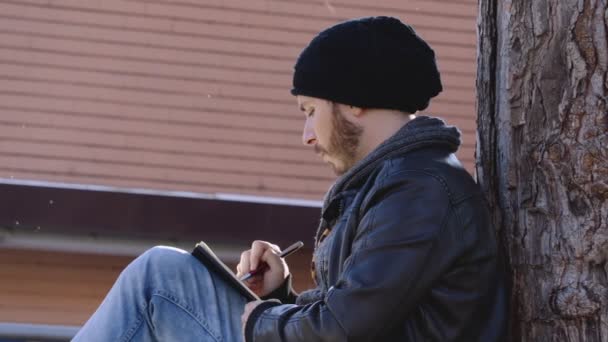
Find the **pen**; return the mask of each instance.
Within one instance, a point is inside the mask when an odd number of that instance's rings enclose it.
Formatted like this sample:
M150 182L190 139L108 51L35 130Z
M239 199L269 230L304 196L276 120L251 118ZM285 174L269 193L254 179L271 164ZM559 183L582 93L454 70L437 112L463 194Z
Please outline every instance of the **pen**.
M281 252L280 257L284 258L290 255L304 246L303 242L299 241L291 245ZM239 278L241 281L245 281L256 275L265 271L268 267L267 263L264 263L254 270L247 273Z

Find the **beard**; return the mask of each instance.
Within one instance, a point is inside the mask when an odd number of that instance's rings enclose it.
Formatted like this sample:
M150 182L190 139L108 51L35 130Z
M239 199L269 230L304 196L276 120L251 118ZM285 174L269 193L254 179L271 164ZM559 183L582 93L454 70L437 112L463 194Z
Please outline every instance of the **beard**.
M333 128L328 147L319 146L319 144L315 145L315 152L322 153L332 157L335 161L334 162L328 161L336 175L340 176L350 169L357 162L357 153L360 143L361 136L363 132L363 128L347 120L335 102L332 106L332 122Z

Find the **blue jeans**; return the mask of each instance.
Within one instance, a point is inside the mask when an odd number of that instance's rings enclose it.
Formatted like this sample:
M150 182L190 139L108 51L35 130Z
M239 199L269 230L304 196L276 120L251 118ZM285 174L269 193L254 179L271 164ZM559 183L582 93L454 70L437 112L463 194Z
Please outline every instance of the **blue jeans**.
M108 294L94 314L72 340L89 342L100 341L108 342L131 341L195 341L199 342L214 341L242 341L242 326L240 318L247 300L209 271L196 259L187 252L172 247L154 247L137 258L125 268Z

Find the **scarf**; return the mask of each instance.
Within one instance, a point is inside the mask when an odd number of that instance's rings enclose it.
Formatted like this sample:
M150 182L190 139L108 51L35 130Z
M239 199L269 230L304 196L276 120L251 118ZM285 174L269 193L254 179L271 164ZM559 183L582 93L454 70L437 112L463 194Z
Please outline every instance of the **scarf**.
M424 116L418 116L403 126L392 136L382 143L368 155L358 162L345 173L337 179L333 186L331 186L324 198L322 213L325 211L337 194L355 187L365 181L370 174L384 161L407 153L414 150L431 146L441 146L446 148L452 153L456 152L461 143L459 130L455 127L446 125L441 119ZM322 217L315 238L316 242L328 224Z
M456 152L461 143L459 130L452 126L447 126L441 119L424 116L419 116L403 126L392 136L383 142L369 154L336 180L334 184L325 195L322 213L326 211L332 200L342 192L356 187L365 182L372 172L384 161L407 153L414 150L431 146L447 148L452 153ZM300 293L296 301L300 306L322 299L324 295L324 290L318 286L317 287ZM316 243L325 232L329 232L329 224L322 216L315 238Z

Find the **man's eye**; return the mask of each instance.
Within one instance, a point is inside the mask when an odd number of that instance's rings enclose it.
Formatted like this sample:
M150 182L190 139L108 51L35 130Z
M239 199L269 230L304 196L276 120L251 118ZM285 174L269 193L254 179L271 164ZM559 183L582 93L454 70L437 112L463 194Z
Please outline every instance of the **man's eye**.
M314 109L312 110L310 110L307 115L307 117L312 117L312 116L314 113Z

